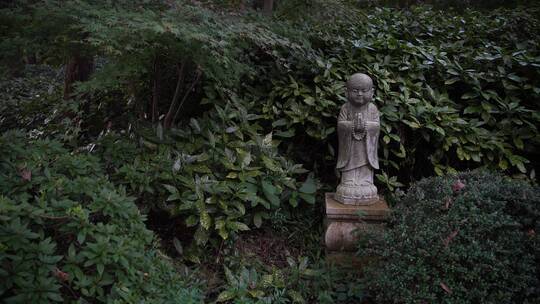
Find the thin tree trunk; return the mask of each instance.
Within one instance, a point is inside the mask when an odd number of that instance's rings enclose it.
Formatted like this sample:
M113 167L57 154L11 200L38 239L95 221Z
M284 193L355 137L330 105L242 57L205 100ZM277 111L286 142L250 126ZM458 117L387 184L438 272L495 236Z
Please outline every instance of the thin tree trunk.
M270 16L271 15L273 10L274 0L264 0L263 5L263 13Z
M180 92L181 88L184 78L184 72L185 62L181 62L183 63L179 67L177 64L178 78L178 79L174 95L167 113L164 120L164 128L167 129L171 127L173 120L173 116L175 112L180 95Z
M90 76L94 69L94 62L93 57L82 56L78 54L76 54L69 59L68 63L65 68L64 91L64 100L68 100L73 93L74 85L75 82L88 80Z
M173 122L176 121L177 118L184 103L187 99L187 98L195 86L199 81L202 75L202 71L198 68L197 67L196 76L194 80L189 88L185 93L182 100L179 105L174 116L173 121Z
M153 82L152 95L151 114L152 122L156 122L157 121L159 117L158 108L159 99L160 79L160 72L159 65L157 57L156 57L154 61L154 71Z

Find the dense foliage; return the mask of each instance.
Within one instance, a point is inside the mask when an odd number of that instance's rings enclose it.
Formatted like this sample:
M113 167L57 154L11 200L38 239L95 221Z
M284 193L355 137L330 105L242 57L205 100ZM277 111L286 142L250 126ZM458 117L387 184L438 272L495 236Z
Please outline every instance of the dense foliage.
M381 257L380 263L367 275L367 283L376 297L377 303L415 303L426 302L449 303L537 303L540 299L539 279L540 239L537 232L540 228L540 189L521 181L512 180L486 171L476 171L452 176L425 179L415 184L401 200L395 209L384 237L366 241L360 250L360 254L375 254Z
M539 157L540 41L540 7L535 3L513 9L461 10L473 1L394 1L406 9L380 7L388 1L277 1L272 17L248 8L264 1L106 0L25 0L0 3L0 97L1 219L4 229L21 230L25 237L15 239L5 230L0 234L0 275L11 278L0 288L1 298L83 299L89 302L122 301L159 302L166 298L198 302L198 291L188 292L171 263L162 258L149 227L160 234L164 252L195 268L206 281L205 300L243 303L290 302L348 303L361 301L364 296L354 279L321 265L321 194L335 188L336 115L345 101L344 84L348 76L359 71L372 75L376 85L375 102L381 113L379 190L389 192L419 178L483 166L533 180ZM439 288L422 290L421 299L461 299L470 281L478 277L476 267L469 273L451 263L432 266L454 277L435 282ZM510 221L494 196L485 206L459 194L451 196L480 216L464 223L475 247L481 240L472 224L480 220L489 228L499 224L485 212L496 211L501 224ZM505 232L509 238L489 240L526 255L515 267L527 267L536 248L536 214L523 224L534 231L527 237L511 229ZM268 244L246 248L266 256L275 242L290 243L274 261L246 261L237 244L258 240L260 230L272 235ZM491 292L502 301L535 300L537 290L524 291L512 283L495 292L485 283L477 293ZM382 290L380 300L418 299L414 283L401 295L397 286L380 284L371 289ZM432 225L428 212L398 201L407 219L419 211L425 225ZM479 268L491 261L513 261L506 250L492 258L482 246ZM30 257L24 267L40 268L36 274L14 268L20 262L14 250ZM418 222L400 224L397 216L394 231L413 229ZM507 279L501 272L512 268L506 264L486 278ZM105 248L97 261L91 253L94 243ZM24 284L47 284L50 294ZM527 271L519 273L528 284L537 283ZM454 207L446 212L457 218L466 212ZM37 251L47 252L44 264L38 264ZM522 213L535 214L536 207L527 205ZM146 228L136 208L149 217ZM386 283L409 284L408 277ZM470 299L496 299L476 293ZM459 253L452 262L467 263ZM457 273L467 278L455 284ZM504 186L499 177L492 184ZM389 254L379 247L374 253ZM87 229L86 237L77 237Z
M185 129L172 129L165 135L160 131L156 134L142 134L143 148L139 149L129 141L122 140L119 136L109 135L98 141L96 151L101 154L114 172L113 179L116 183L126 185L130 193L139 197L143 210L151 208L165 210L174 216L182 216L187 227L195 227L194 238L198 246L206 244L211 234L216 233L223 239L228 239L231 234L248 230L252 227L259 228L274 210L298 207L301 202L314 204L316 187L314 179L309 176L304 181L300 182L299 174L307 172L300 166L279 155L271 133L264 135L260 133L260 127L257 123L258 116L251 114L240 104L227 103L223 108L216 104L215 111L211 111L199 119L193 118ZM198 262L197 254L191 253L189 258Z
M255 267L248 268L241 266L234 272L225 266L226 285L224 283L224 290L220 292L217 298L217 302L227 302L232 300L236 303L254 304L275 303L319 303L323 304L336 303L354 303L364 300L364 294L362 286L357 283L359 274L353 270L344 271L344 269L330 267L326 265L310 264L308 257L298 257L298 260L288 256L286 267L282 268L275 267L259 270Z
M202 297L197 289L190 289L171 263L155 248L153 233L145 227L142 215L122 188L117 188L107 180L96 158L84 153L72 155L57 141L45 140L29 141L21 133L9 132L0 136L0 245L0 298L6 303L96 302L113 303L200 303Z
M285 119L287 131L294 127L296 134L307 133L319 141L334 133L336 108L343 102L343 83L347 75L359 70L374 76L377 88L376 101L382 116L381 141L384 170L392 175L401 174L400 179L406 181L411 177L443 173L483 164L505 170L512 166L525 174L528 161L525 157L536 155L539 140L537 129L539 120L537 102L540 92L538 81L539 61L538 44L539 36L538 10L533 8L483 13L473 11L460 14L438 11L418 7L408 11L378 9L367 14L359 13L354 17L337 22L323 23L313 31L305 31L313 45L324 52L309 64L309 69L291 68L287 78L273 78L271 98L266 100L265 111L274 119Z
M383 5L401 7L406 7L418 5L428 4L440 9L446 9L450 8L463 11L471 8L478 9L492 9L502 7L514 8L518 5L525 5L532 1L520 0L485 0L481 1L467 0L371 0L365 4L378 5Z
M27 10L26 15L14 9L2 10L15 28L3 40L25 52L24 42L35 46L38 57L53 62L58 54L50 51L56 47L66 50L82 50L105 58L92 79L79 86L79 93L86 97L87 113L82 119L93 125L112 122L116 128L127 128L126 120L145 117L156 125L161 123L165 130L174 125L182 128L189 120L212 107L230 102L232 92L251 115L259 115L263 135L271 132L282 140L281 149L298 162L322 170L321 177L333 182L331 175L322 173L331 171L335 148L335 116L344 99L344 81L349 74L359 71L369 73L376 81L376 103L382 114L381 155L384 173L378 179L389 188L400 184L395 181L407 182L418 177L485 165L515 173L529 174L538 164L529 164L529 160L538 157L538 100L540 95L539 74L539 10L535 5L511 10L500 9L487 12L469 11L464 12L440 11L422 5L406 10L378 8L367 11L339 2L316 2L306 6L306 14L294 14L303 1L281 6L273 21L249 14L223 13L187 3L153 1L143 9L134 2L118 2L114 5L99 1L95 3L51 1ZM49 25L44 33L54 41L77 41L73 44L50 45L22 39L44 27L43 22ZM67 23L74 33L59 29ZM307 154L302 151L306 147L315 152ZM44 14L49 18L36 18Z

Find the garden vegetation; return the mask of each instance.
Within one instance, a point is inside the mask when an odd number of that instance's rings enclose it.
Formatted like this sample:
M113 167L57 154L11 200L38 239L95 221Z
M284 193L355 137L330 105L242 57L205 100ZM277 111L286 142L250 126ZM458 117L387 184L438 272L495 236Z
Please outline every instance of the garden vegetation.
M517 2L490 2L487 8L462 1L452 8L447 1L399 1L399 7L386 6L386 1L276 1L273 12L260 14L261 1L108 0L88 1L27 0L3 2L0 7L0 300L15 303L142 303L340 303L481 302L533 302L538 300L538 188L527 183L535 183L539 157L540 43L540 6L532 2L525 8ZM369 73L376 83L375 101L381 113L380 162L376 185L396 210L382 241L363 240L359 253L380 255L384 271L368 277L352 270L342 271L325 264L321 244L324 193L335 190L336 117L344 98L344 81L355 72ZM442 176L417 183L403 196L406 186L428 176ZM455 193L450 185L459 179L466 187ZM457 173L478 168L496 172ZM514 182L500 174L523 180Z

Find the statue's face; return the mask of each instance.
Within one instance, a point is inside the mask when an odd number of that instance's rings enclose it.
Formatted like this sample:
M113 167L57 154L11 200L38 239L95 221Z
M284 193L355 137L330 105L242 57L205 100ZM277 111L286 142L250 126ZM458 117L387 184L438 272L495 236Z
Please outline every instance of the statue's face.
M373 85L371 81L366 79L359 80L350 82L347 88L347 99L352 103L358 105L363 105L372 101L374 90Z

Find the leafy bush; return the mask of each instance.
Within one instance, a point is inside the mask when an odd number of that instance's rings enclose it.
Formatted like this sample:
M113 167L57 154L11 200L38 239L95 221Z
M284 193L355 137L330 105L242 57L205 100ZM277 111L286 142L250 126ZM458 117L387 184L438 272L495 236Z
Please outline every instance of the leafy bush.
M521 181L509 179L486 171L476 171L452 176L425 179L414 185L395 207L386 232L381 240L371 239L360 248L360 255L380 255L380 261L366 276L366 283L374 294L378 303L419 303L423 302L452 303L537 303L540 299L540 239L537 233L540 228L540 188Z
M108 181L96 157L85 154L69 153L58 141L25 139L21 133L9 132L0 136L0 244L0 298L4 303L96 302L119 303L199 303L201 298L197 289L189 290L172 264L163 258L155 247L153 234L144 225L143 218L130 197L126 196L125 190L116 187Z
M223 290L219 294L216 301L219 302L253 304L274 303L320 303L324 304L335 303L349 303L362 301L364 297L363 290L357 286L357 274L354 270L333 268L327 266L310 264L308 258L304 257L295 258L287 257L287 267L281 269L274 267L267 270L259 270L242 266L235 273L225 266L226 283Z
M166 128L203 112L215 104L222 106L227 101L214 93L225 88L235 91L244 107L251 105L249 114L261 115L261 126L265 134L271 132L281 139L283 150L296 161L326 172L331 170L335 147L335 118L344 99L344 80L354 72L367 72L376 82L376 103L381 112L381 162L386 173L378 176L379 181L392 187L419 177L486 165L515 173L530 174L537 163L529 165L529 160L538 158L539 134L538 101L540 97L538 5L484 12L469 10L462 12L436 10L429 6L417 6L404 10L381 8L361 10L342 1L295 1L283 5L272 20L255 16L224 13L180 0L169 2L151 1L142 8L142 2L117 1L113 6L108 2L52 1L43 6L27 7L14 4L0 12L11 20L5 41L23 41L41 51L43 59L51 60L61 54L50 50L82 50L107 58L106 63L91 80L80 85L79 92L93 97L98 108L104 103L111 103L137 117L149 119L156 125L160 120ZM38 28L45 28L42 35L60 43L52 45L33 39ZM213 102L203 107L198 102L205 97ZM67 23L70 30L53 30ZM295 11L306 12L301 15L285 13ZM61 41L78 41L73 45ZM32 24L25 20L41 20Z
M218 299L228 303L362 303L366 296L364 288L360 281L361 273L358 269L344 265L336 267L325 258L324 248L321 244L321 236L325 232L321 224L322 214L317 206L306 206L300 210L292 209L292 215L284 221L278 220L279 227L267 226L262 229L246 232L233 238L233 243L229 242L220 248L217 258L212 258L219 273L218 280L211 276L215 287L209 289L208 299ZM273 216L284 217L285 211L275 211Z
M540 28L537 5L532 7L488 12L469 11L462 13L435 10L421 5L409 10L380 8L369 11L357 11L344 18L333 16L333 11L320 13L318 20L299 24L313 48L319 51L316 56L282 56L288 60L285 77L279 77L279 73L272 74L269 99L266 92L260 95L263 113L268 119L281 123L276 128L292 137L291 142L309 142L304 134L321 143L315 151L321 151L304 161L317 163L326 156L333 155L333 145L326 149L335 131L335 118L339 105L344 102L344 82L350 74L361 71L371 75L376 83L375 102L381 112L381 147L383 168L390 176L398 174L401 181L407 181L415 177L444 173L484 165L505 170L512 168L514 172L530 173L532 168L527 169L528 158L536 158L540 140L537 126L539 125L538 104L540 93L538 80ZM377 176L384 182L383 176Z
M58 91L58 76L52 68L45 66L29 65L21 71L19 77L8 78L4 77L0 78L0 97L3 101L0 105L0 127L4 130L17 128L22 129L32 129L44 124L44 121L52 121L54 114L47 111L54 107L50 105L57 102L57 97L54 93Z
M525 5L529 2L522 0L485 0L481 1L463 0L371 0L367 1L370 5L376 5L380 6L385 5L389 5L394 6L398 5L404 7L415 5L419 5L426 4L432 5L437 8L446 9L450 8L462 11L473 8L490 9L501 7L515 7L518 5Z
M313 178L309 177L303 182L298 181L300 175L307 172L302 166L291 162L278 154L277 145L271 133L263 135L258 121L259 117L250 113L242 103L234 102L234 98L223 107L216 105L215 109L206 113L200 119L192 118L184 128L165 131L158 126L156 133L148 133L149 129L140 129L142 148L137 148L118 137L111 135L99 140L96 150L114 169L113 178L116 183L126 185L130 193L140 198L140 206L145 209L162 209L174 216L182 216L187 227L197 227L194 235L197 245L205 245L212 233L217 233L223 239L227 239L231 233L247 230L251 227L260 227L265 219L270 218L270 212L279 208L296 207L303 201L311 204L315 203L316 184Z

